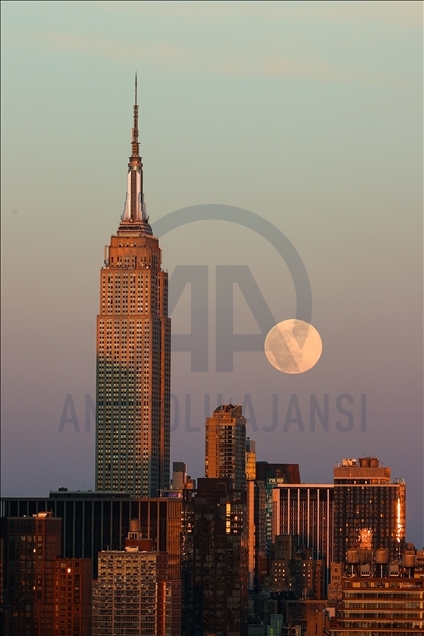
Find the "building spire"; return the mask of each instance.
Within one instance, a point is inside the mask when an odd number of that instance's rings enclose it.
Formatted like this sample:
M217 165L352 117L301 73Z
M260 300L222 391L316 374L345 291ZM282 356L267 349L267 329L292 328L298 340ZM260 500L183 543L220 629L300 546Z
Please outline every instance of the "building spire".
M130 159L130 163L134 160L138 159L141 164L141 159L139 153L138 130L138 114L137 91L137 73L135 73L135 95L133 111L133 120L134 118L132 133L132 155Z
M131 223L148 222L144 200L143 187L143 165L139 150L139 142L138 138L139 134L138 125L138 94L137 73L135 73L134 97L133 116L133 122L131 148L132 153L128 165L128 187L126 201L122 221Z

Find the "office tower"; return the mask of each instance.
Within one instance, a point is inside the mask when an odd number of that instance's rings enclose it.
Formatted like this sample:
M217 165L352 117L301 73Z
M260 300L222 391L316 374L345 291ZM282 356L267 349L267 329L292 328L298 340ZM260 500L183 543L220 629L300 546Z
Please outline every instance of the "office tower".
M59 636L90 636L92 620L92 592L91 559L67 559L59 558L55 561L54 580L54 634Z
M378 458L372 457L364 457L360 459L345 459L334 468L334 561L345 563L347 551L351 548L360 548L362 556L380 548L388 548L390 561L398 560L405 546L405 505L406 489L404 481L399 479L392 483L390 468L382 466Z
M48 512L41 512L32 517L22 518L2 518L2 537L4 541L4 578L5 628L4 633L10 636L54 636L54 602L55 580L55 562L61 551L61 519L55 518Z
M62 531L62 542L59 554L66 558L79 558L83 557L92 559L93 577L97 577L97 554L108 546L114 550L122 550L131 519L139 519L143 536L152 538L155 550L168 553L170 574L174 580L180 576L180 543L182 499L152 498L131 498L128 493L108 493L85 491L72 492L65 489L51 492L47 498L4 498L0 500L0 516L28 516L50 509L54 516L61 517Z
M244 489L246 480L245 466L246 456L246 421L242 413L242 407L231 404L221 405L214 410L213 416L206 419L205 451L205 477L210 478L227 477L233 480L235 489Z
M318 561L323 561L326 569L325 580L327 585L330 564L333 560L333 484L280 484L272 490L272 503L273 507L272 522L272 539L274 543L276 535L288 534L295 535L296 547L309 549L309 558Z
M247 598L248 576L245 490L233 490L232 479L225 478L202 478L198 480L198 488L190 503L192 510L192 524L190 529L192 550L191 566L192 606L191 611L186 613L189 622L184 633L193 636L202 636L206 634L224 634L228 636L245 636L247 632Z
M100 311L97 320L96 457L96 491L124 491L139 497L157 497L160 489L169 487L170 401L170 320L167 316L168 308L168 277L161 267L161 252L158 239L153 236L144 201L143 184L143 164L139 153L137 87L136 83L131 155L128 166L128 190L124 210L117 233L111 237L110 245L105 248L105 255L100 277Z
M138 520L132 520L124 551L101 551L98 556L98 578L93 584L93 636L104 636L133 634L139 636L181 636L181 584L179 580L172 580L169 575L167 554L153 550L153 541L142 537Z

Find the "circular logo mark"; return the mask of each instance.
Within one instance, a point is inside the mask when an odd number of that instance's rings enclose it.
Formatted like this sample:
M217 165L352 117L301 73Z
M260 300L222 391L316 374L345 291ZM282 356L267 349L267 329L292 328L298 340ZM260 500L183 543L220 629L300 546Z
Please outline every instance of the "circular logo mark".
M280 371L287 373L301 373L310 369L319 359L322 349L321 339L316 329L310 324L312 311L312 294L308 275L300 255L286 236L275 226L258 215L242 208L221 204L203 204L183 208L170 213L159 219L152 225L153 233L159 238L168 232L183 225L199 221L214 220L234 223L252 230L267 240L277 251L281 255L290 271L294 283L296 298L296 318L280 322L269 331L265 343L265 354L272 365ZM286 341L286 336L291 344L292 352ZM281 324L285 327L280 330ZM285 324L289 322L291 326Z

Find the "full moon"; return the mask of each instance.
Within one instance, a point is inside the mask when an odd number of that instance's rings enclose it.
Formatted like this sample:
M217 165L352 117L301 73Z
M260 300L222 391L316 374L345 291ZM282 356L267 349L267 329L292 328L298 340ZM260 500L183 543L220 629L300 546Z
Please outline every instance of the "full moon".
M284 373L295 374L306 372L314 366L318 361L322 352L322 340L317 330L310 324L301 320L295 319L288 319L277 324L269 331L266 337L264 347L265 353L268 360L276 369Z

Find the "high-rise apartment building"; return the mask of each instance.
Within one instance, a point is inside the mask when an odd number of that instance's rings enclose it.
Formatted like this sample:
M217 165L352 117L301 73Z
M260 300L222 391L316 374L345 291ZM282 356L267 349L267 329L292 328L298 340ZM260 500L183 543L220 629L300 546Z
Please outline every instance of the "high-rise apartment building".
M268 574L264 582L264 590L271 592L289 592L297 599L320 599L324 598L323 592L324 574L322 561L311 558L311 549L304 546L296 548L297 538L294 534L276 535L272 548Z
M93 636L128 635L181 636L181 581L170 578L168 567L168 554L153 550L153 541L142 537L138 520L132 520L124 551L101 551L98 556L98 578L93 585Z
M244 489L246 484L246 421L242 413L241 405L236 406L231 404L221 405L214 410L213 416L206 419L205 451L205 477L210 478L230 477L233 481L235 489Z
M92 610L92 592L91 559L69 559L59 558L55 561L54 578L54 636L91 636Z
M358 577L342 577L341 588L341 600L338 605L337 626L326 632L332 636L373 636L383 634L394 636L412 636L424 633L424 579L405 577Z
M392 483L390 468L382 466L378 458L372 457L364 457L359 459L345 459L334 468L334 561L345 563L347 551L352 548L359 548L364 555L380 548L388 548L390 561L398 560L405 547L406 520L405 511L406 485L401 478Z
M128 166L128 189L124 210L118 230L106 248L100 279L100 310L97 321L96 457L96 489L103 491L124 491L139 497L157 497L160 490L169 486L170 418L170 320L168 316L168 275L161 268L161 253L158 238L154 237L146 211L143 189L143 164L139 153L137 87L136 83L131 155Z

